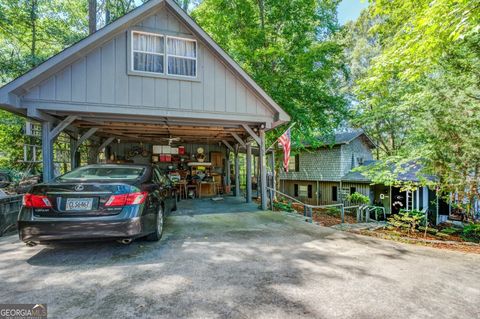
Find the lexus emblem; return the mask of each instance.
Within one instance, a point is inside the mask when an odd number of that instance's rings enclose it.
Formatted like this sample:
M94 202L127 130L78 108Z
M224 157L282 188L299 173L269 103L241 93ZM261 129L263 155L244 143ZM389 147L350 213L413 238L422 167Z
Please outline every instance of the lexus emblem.
M74 189L76 190L74 191L83 191L84 190L84 186L80 184L79 184L77 185L76 185Z

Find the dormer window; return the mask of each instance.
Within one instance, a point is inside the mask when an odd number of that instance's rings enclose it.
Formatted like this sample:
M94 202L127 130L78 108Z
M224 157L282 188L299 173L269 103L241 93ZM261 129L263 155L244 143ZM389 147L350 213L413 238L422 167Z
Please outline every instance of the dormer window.
M132 34L132 66L134 71L164 74L164 66L165 44L164 36L157 34L133 31Z

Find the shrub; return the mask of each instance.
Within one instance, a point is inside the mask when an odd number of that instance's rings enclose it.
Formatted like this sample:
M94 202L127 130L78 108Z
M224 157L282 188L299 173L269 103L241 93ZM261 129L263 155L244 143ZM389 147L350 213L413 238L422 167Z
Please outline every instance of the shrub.
M348 201L355 204L368 204L370 203L370 199L369 197L357 192L353 192L355 193L351 194L347 197L347 201Z
M341 210L336 207L330 207L326 209L326 214L333 217L339 217L341 214Z
M406 211L402 210L397 214L393 215L392 217L388 218L388 224L398 230L406 231L409 233L416 231L419 226L425 223L425 217L424 213L415 210L411 211Z
M292 207L292 203L290 202L286 203L280 202L274 202L274 207L279 210L288 212L292 212L295 210Z
M463 228L463 234L462 238L467 241L470 241L480 243L480 224L471 223Z

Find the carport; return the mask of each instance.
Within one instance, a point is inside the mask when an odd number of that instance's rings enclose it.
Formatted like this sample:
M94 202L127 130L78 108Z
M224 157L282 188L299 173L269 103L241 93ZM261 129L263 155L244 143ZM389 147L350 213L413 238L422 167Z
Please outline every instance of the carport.
M154 155L154 147L188 147L192 150L209 148L217 150L223 155L224 168L221 172L223 182L227 187L230 183L230 168L229 151L234 153L235 176L239 176L239 152L246 152L246 200L251 201L252 188L252 148L258 151L262 205L266 209L265 132L289 121L289 116L172 0L152 0L53 57L0 89L0 108L22 115L32 120L41 122L43 174L45 182L54 178L53 159L53 143L61 132L68 132L72 139L71 150L72 167L78 165L77 151L80 145L89 139L97 142L97 154L118 144L141 143ZM235 178L235 195L240 197L239 178Z

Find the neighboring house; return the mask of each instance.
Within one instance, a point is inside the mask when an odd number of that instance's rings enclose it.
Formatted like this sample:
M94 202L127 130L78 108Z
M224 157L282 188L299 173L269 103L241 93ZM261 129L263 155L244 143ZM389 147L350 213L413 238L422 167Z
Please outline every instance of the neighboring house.
M398 187L375 184L367 177L354 168L372 165L376 162L371 155L376 146L365 133L361 131L352 132L336 134L333 144L324 144L315 148L310 147L296 155L291 157L288 173L282 170L280 174L280 181L279 190L306 203L314 205L324 205L342 203L349 205L347 201L348 195L358 192L370 198L370 204L385 207L387 214L396 213L401 209L412 210L423 210L428 209L438 222L446 220L449 214L449 204L437 197L435 192L426 187L420 186L416 191L405 191ZM420 165L411 165L396 177L399 183L420 184Z
M372 151L375 147L375 145L366 134L361 131L353 131L355 132L340 133L336 134L333 144L325 144L315 148L308 147L305 151L291 157L290 161L289 172L282 171L280 174L280 184L279 189L286 193L307 203L316 205L323 204L341 203L350 193L358 192L370 197L370 181L361 179L349 178L352 169L372 160Z

